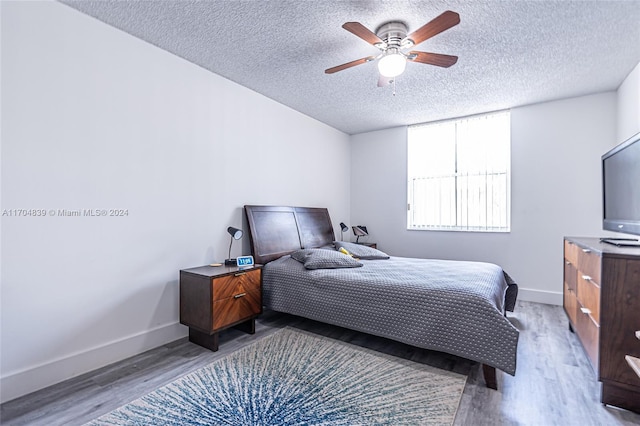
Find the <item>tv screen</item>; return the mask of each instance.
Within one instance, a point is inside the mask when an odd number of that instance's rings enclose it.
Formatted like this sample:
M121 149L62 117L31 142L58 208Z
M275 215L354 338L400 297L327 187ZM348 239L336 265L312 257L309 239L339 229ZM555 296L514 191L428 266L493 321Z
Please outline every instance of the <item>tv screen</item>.
M603 229L630 234L640 235L640 132L628 140L617 146L602 156L603 196Z

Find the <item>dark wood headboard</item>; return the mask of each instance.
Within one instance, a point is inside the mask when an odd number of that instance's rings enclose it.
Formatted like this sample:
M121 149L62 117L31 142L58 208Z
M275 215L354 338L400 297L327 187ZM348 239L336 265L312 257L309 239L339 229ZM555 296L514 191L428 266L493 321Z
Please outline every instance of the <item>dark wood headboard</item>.
M315 248L331 244L336 238L327 208L292 207L284 206L261 206L245 205L244 207L248 222L251 247L251 251L256 263L263 264L303 248Z

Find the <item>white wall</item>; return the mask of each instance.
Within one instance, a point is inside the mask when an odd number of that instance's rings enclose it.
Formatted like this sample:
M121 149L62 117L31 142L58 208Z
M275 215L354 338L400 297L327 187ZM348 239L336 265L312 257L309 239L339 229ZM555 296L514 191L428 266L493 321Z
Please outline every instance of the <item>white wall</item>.
M601 236L601 209L600 156L616 143L616 93L610 92L512 109L512 216L510 233L485 233L414 231L406 231L406 128L396 128L351 136L352 162L351 178L352 184L351 223L368 225L370 233L369 240L377 242L380 249L393 255L413 257L487 261L500 265L519 283L522 300L562 304L562 236Z
M617 93L618 95L618 122L617 143L621 143L634 135L640 131L640 62L630 73L618 89Z
M182 269L226 258L229 239L226 226L243 226L243 204L275 204L328 207L336 225L349 216L349 136L56 2L1 2L2 36L2 210L21 209L56 210L45 217L2 216L1 335L1 378L2 402L186 335L187 328L178 324L178 272ZM58 217L58 209L113 209L128 209L128 217ZM231 255L249 253L248 238L244 238Z

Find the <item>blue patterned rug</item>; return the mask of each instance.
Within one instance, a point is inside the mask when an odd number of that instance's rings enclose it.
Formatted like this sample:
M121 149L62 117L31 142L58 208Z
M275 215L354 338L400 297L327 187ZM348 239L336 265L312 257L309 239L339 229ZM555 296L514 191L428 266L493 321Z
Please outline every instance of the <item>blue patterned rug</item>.
M93 425L293 425L452 424L457 410L466 380L465 376L383 354L346 343L289 328L285 328L97 419L88 424Z

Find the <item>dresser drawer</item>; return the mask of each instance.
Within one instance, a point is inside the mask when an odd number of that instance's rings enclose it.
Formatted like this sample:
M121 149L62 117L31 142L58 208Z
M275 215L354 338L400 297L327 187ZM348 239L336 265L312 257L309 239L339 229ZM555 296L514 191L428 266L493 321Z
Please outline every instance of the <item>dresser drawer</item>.
M213 302L213 321L212 328L214 331L232 324L237 323L261 313L261 294L259 289L247 288L244 292L238 293L231 297Z
M564 308L572 324L576 325L577 315L577 300L575 291L569 289L566 282L564 285Z
M592 319L589 315L581 312L581 308L585 308L577 300L577 316L575 326L575 331L578 335L593 368L597 375L599 374L598 369L598 357L599 327Z
M576 293L578 301L580 302L581 306L589 311L587 314L594 320L596 324L600 325L600 287L590 280L588 276L578 274L577 281L577 289Z
M566 259L575 266L577 266L578 262L578 251L580 250L578 246L574 243L564 240L564 255L565 259Z
M577 269L579 270L579 274L583 274L589 276L591 280L600 285L601 281L601 258L598 254L591 251L591 249L585 248L579 248L578 255L578 260Z
M240 271L234 274L218 277L212 279L213 287L213 300L218 301L232 297L238 294L245 293L249 291L259 291L261 283L261 271L257 269L245 271Z
M575 292L577 284L577 271L575 265L571 263L568 259L565 258L564 273L564 281L566 285L571 291Z

